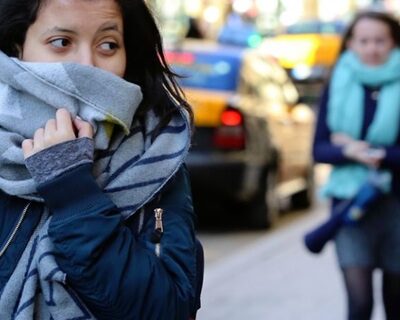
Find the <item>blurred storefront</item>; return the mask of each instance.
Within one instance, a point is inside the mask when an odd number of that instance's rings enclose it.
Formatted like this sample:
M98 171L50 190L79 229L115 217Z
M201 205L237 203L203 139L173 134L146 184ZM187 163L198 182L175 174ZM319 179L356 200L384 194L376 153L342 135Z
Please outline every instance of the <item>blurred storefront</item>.
M147 0L155 13L158 22L161 26L161 30L167 43L174 43L182 39L187 33L192 23L196 23L196 27L205 35L203 36L211 39L216 37L218 32L226 20L226 13L229 7L229 1L225 0Z
M261 36L273 36L287 26L303 20L319 19L323 21L346 20L356 11L371 5L380 5L394 13L400 14L400 0L339 0L335 1L329 0L147 0L154 9L163 32L169 42L185 36L191 24L194 23L206 38L216 39L222 27L232 13L237 14L245 18L247 22L253 23Z

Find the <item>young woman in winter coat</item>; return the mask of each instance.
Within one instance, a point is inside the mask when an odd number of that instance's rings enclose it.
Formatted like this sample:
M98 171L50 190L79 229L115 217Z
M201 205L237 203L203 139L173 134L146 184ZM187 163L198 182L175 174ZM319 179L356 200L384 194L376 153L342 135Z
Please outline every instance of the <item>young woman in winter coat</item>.
M201 270L201 254L194 230L194 218L188 174L183 163L190 144L191 113L164 58L160 34L144 0L5 0L0 3L0 293L0 319L28 320L33 319L119 319L124 320L169 319L173 320L194 318L198 305Z

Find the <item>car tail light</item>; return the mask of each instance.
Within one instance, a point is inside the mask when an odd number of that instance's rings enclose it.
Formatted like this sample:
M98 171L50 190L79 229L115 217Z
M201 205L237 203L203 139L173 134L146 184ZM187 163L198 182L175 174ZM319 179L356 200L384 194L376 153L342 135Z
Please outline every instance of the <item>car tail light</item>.
M241 113L236 110L230 110L228 109L223 112L221 116L221 123L222 125L232 127L241 125L243 121L243 117L242 117Z
M169 64L175 64L192 65L195 61L195 55L189 52L181 52L165 51L164 55L166 59Z
M222 112L221 117L221 122L220 126L215 129L213 140L216 147L222 149L230 149L239 150L245 148L245 135L243 115L239 111L234 109L228 108Z

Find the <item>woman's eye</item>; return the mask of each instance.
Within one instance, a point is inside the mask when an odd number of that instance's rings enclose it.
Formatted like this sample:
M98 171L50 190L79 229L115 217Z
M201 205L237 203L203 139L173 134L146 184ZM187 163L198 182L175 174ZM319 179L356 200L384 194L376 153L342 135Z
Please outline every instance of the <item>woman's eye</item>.
M57 39L51 40L50 43L53 46L57 48L63 48L67 47L70 43L71 42L67 39L63 38L59 38Z
M387 39L379 38L377 40L376 38L376 43L379 45L385 44L386 40Z
M105 43L101 43L99 47L103 50L106 51L112 51L118 48L119 47L117 43L113 42L103 42Z

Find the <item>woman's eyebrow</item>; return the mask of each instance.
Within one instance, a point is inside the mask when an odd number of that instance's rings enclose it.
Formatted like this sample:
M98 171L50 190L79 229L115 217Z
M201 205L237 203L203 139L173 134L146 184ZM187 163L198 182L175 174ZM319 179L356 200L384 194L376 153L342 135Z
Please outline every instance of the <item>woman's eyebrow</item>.
M99 28L96 33L104 32L109 31L115 31L121 34L122 36L122 32L119 28L117 23L113 22L107 22L102 25ZM62 32L60 33L65 33L78 34L78 32L74 30L66 28L56 26L54 27L46 30L42 35L43 36L47 34L55 33Z
M102 25L101 25L96 33L110 31L115 31L121 34L122 34L122 32L119 28L117 23L113 22L107 22Z
M62 32L60 33L66 33L77 34L77 32L73 30L65 28L63 28L55 26L54 28L48 29L44 32L43 32L42 36L46 35L47 34Z

